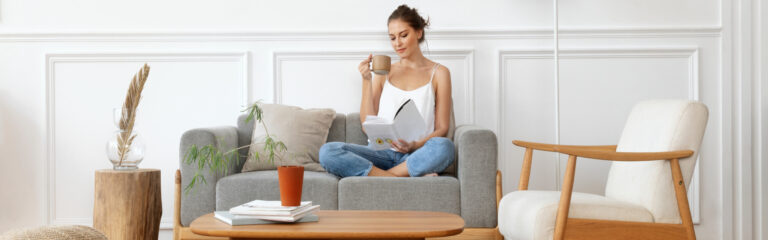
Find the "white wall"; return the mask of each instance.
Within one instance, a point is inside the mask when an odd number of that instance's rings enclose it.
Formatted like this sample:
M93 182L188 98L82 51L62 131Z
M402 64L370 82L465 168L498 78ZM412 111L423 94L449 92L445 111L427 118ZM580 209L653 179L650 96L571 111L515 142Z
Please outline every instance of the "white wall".
M758 198L753 201L758 205L757 212L760 213L755 222L755 229L759 229L756 238L768 239L768 164L765 160L768 156L768 149L765 144L768 144L768 1L761 0L760 5L758 17L759 37L756 42L759 46L760 52L759 65L759 79L760 93L757 101L759 107L757 113L759 117L757 121L760 130L758 140L759 145L756 161L760 163L758 168L760 173L758 182L760 187L757 194Z
M385 35L387 15L401 2L374 1L152 1L108 2L92 0L68 1L26 1L0 0L0 149L0 230L49 224L89 224L92 212L93 170L109 167L103 148L107 136L112 130L111 109L119 106L130 77L144 61L153 66L137 121L149 147L143 167L163 169L163 228L169 228L173 211L172 176L178 165L178 140L184 130L202 126L233 125L242 105L259 99L308 107L332 107L341 112L356 111L359 101L359 76L354 67L369 51L392 53ZM759 239L757 231L765 224L765 213L745 216L738 213L765 208L766 184L748 184L766 178L765 155L766 79L765 55L765 18L756 13L746 16L747 31L734 31L745 21L733 21L746 15L741 10L753 5L766 14L765 2L760 0L611 1L607 0L560 1L561 50L561 76L557 103L551 54L552 4L548 1L495 1L405 1L430 17L433 24L427 35L427 56L451 68L458 123L481 125L496 132L500 140L499 169L504 173L504 192L512 191L516 185L523 152L510 143L514 139L577 144L615 144L631 105L640 99L673 97L702 100L710 109L710 117L698 167L700 176L690 191L699 239ZM536 153L531 188L557 190L564 165L554 155ZM602 194L608 163L584 160L579 162L575 189ZM762 44L762 58L739 60L751 47L739 48L742 35L750 39L749 46ZM753 164L758 167L745 182L736 177L739 172ZM746 95L739 91L745 81L763 90ZM744 66L758 73L753 76L733 75ZM744 137L752 128L762 129L757 136ZM756 234L741 235L747 228ZM748 106L740 105L745 95ZM749 187L748 194L737 190ZM749 128L742 128L746 117Z
M766 0L742 0L723 3L723 52L724 60L723 71L725 79L731 79L731 89L723 88L733 92L732 111L732 150L728 155L734 160L723 163L723 177L724 193L723 204L724 234L735 239L766 239L766 221L768 217L766 195L768 191L766 180L768 173L765 145L768 134L766 134L766 83L766 30Z
M753 142L752 157L752 166L754 187L753 188L751 208L746 208L755 213L752 217L752 239L764 239L768 238L768 161L768 148L765 147L768 143L768 1L761 0L754 2L755 6L752 6L753 28L753 39L752 43L755 49L753 57L754 74L753 77L753 98L751 102L753 103L752 122L754 128L751 129Z

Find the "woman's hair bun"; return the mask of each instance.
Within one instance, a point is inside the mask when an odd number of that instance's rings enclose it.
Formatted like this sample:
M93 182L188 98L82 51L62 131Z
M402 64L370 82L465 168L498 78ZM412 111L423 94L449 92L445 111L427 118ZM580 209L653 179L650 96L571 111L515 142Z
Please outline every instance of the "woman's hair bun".
M388 19L387 23L388 23L394 20L401 20L409 24L416 31L423 30L428 27L430 23L429 19L425 19L419 15L417 9L410 7L404 4L397 7L391 14ZM426 32L422 31L422 36L418 40L419 43L423 42Z

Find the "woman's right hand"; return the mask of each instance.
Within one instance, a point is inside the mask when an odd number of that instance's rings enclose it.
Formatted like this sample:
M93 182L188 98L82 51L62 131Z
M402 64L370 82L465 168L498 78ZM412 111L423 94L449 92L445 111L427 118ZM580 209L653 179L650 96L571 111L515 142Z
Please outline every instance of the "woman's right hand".
M367 59L364 60L359 64L358 69L362 76L363 80L371 80L372 78L372 72L369 67L369 65L372 60L372 54L370 54Z

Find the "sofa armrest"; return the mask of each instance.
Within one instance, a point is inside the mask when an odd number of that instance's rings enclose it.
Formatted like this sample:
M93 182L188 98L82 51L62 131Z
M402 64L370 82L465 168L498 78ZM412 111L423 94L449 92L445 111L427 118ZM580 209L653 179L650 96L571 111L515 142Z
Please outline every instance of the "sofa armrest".
M497 137L493 132L487 129L471 125L464 125L456 128L455 133L455 143L458 163L457 168L457 177L459 181L461 194L461 215L464 219L466 223L466 227L482 227L491 228L497 226L496 191L497 149Z
M196 183L195 187L187 192L183 190L190 182L197 170L197 165L185 164L184 159L190 147L194 145L199 148L212 143L224 152L237 147L238 139L237 129L231 125L226 127L204 128L193 129L185 132L181 137L179 157L181 174L181 222L183 226L188 226L196 218L202 215L210 213L215 210L215 187L218 179L226 176L215 176L210 173L208 166L200 173L205 177L206 183ZM240 172L240 168L237 167L243 164L236 161L230 165L228 172L229 175Z

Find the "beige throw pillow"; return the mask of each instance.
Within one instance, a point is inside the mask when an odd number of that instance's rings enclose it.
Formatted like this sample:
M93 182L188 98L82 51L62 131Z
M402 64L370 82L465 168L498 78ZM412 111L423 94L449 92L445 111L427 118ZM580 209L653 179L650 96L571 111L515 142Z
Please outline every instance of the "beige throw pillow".
M253 120L254 126L251 142L256 144L251 144L248 157L241 172L278 169L276 166L293 165L299 165L310 171L326 171L319 163L318 153L320 148L326 141L328 133L335 116L335 111L331 109L302 109L298 107L275 104L259 104L263 111L263 120L271 136L277 141L282 141L286 146L288 150L283 156L283 163L276 156L273 164L268 161L268 155L264 148L264 137L266 136L264 127L260 122ZM256 152L261 156L257 161L253 156Z

